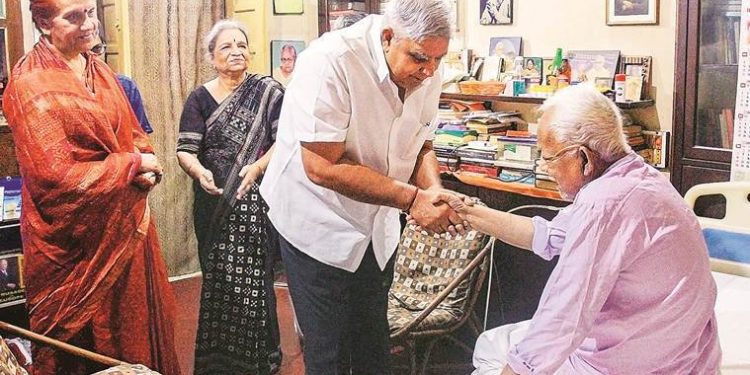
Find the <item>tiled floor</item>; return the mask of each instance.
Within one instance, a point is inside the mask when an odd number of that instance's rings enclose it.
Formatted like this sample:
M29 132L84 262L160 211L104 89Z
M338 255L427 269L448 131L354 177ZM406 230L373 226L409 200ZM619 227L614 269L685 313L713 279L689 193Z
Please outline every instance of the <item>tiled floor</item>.
M179 359L184 375L191 375L193 371L193 364L201 281L201 277L194 277L172 282L176 294L178 306L178 316L176 340ZM287 288L277 285L275 289L277 298L277 311L279 320L283 361L280 375L304 375L304 366L301 346L294 327L294 315L289 294ZM427 372L431 375L456 375L467 374L471 373L470 358L460 350L450 345L439 345L431 358L453 362L464 363L452 369L447 369L437 372ZM394 366L394 375L409 374L405 367L408 362L402 351L401 355L394 355L391 359Z

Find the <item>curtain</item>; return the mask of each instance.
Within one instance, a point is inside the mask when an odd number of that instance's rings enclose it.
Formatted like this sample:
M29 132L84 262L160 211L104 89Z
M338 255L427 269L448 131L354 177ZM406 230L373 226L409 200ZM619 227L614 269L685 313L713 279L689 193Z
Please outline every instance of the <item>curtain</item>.
M203 83L215 77L215 73L205 58L203 38L215 22L224 17L224 0L128 0L128 6L132 69L132 77L137 83L141 92L148 117L155 131L149 136L164 167L165 175L160 185L151 193L150 202L160 236L163 254L171 277L200 271L197 253L197 242L194 235L192 214L193 198L191 179L179 168L175 151L181 112L185 101L190 92Z

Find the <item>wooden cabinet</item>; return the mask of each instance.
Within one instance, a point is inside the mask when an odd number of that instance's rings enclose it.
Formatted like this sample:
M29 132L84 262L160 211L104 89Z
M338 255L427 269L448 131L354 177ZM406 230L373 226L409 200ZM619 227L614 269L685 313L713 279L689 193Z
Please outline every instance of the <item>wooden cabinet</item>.
M318 0L318 24L319 36L330 30L332 24L338 17L354 11L359 11L372 14L380 14L389 0Z
M674 138L672 173L672 184L683 194L692 186L700 183L728 181L730 174L732 128L736 96L738 51L741 1L733 0L687 0L678 2L678 20L675 71L675 88L673 128Z

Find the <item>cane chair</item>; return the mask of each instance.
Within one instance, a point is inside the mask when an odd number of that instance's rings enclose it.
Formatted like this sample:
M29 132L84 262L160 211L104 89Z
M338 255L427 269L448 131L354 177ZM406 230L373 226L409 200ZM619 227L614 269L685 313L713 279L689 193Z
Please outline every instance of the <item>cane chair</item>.
M469 344L465 343L456 334L461 327L468 327L473 340L481 330L481 324L473 309L487 273L489 260L488 255L493 242L490 236L472 230L465 234L452 237L448 235L431 235L423 231L418 231L414 225L407 225L402 234L396 257L393 282L389 295L388 316L392 346L403 346L408 353L410 374L425 374L428 368L454 367L448 364L430 366L430 356L438 341L447 340L471 354L473 350L473 341ZM418 365L417 342L423 345L423 355Z

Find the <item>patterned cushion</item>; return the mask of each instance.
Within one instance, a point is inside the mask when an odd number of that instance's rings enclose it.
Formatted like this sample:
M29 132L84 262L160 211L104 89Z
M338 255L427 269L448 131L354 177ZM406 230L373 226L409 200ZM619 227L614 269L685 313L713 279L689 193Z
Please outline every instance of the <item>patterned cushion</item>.
M6 375L28 375L27 371L22 367L20 366L15 357L6 343L4 339L0 336L0 374Z
M142 365L120 365L96 373L91 375L162 375L155 371L151 370L146 367Z
M414 226L407 226L403 232L396 256L393 282L389 295L388 321L392 332L394 332L409 322L428 306L441 291L445 289L450 282L455 279L486 245L490 237L477 231L472 231L455 237L430 235L423 231L416 231ZM417 330L427 330L448 325L461 319L469 300L469 289L474 281L474 277L468 277L418 326Z

